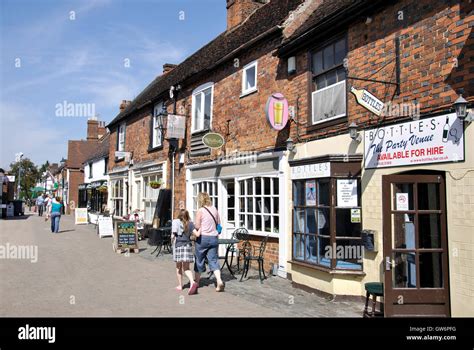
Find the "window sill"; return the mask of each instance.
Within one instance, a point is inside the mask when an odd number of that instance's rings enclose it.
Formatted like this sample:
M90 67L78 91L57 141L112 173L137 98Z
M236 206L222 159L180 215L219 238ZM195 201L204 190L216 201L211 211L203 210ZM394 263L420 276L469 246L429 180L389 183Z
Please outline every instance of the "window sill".
M249 90L245 92L241 92L243 93L239 96L239 98L243 98L247 96L258 92L258 88L254 88L256 89Z
M324 128L344 123L348 121L347 115L346 115L344 116L343 116L332 119L321 121L319 121L313 124L311 119L310 124L307 128L308 131L317 131Z
M163 143L162 145L154 147L149 147L147 150L148 153L150 153L158 151L163 150Z
M295 260L291 260L286 262L295 265L306 267L312 269L321 271L326 272L332 275L346 275L361 276L365 276L366 274L365 272L356 270L350 270L332 269L321 266L311 264Z
M249 234L253 236L257 236L264 237L268 235L269 237L274 238L279 238L279 233L271 232L266 232L258 231L248 230Z

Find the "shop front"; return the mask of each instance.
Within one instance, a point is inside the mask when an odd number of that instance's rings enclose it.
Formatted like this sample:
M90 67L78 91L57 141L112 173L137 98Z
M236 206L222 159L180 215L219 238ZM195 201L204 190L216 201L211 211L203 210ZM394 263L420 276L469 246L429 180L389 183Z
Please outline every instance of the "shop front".
M473 289L474 270L472 265L474 221L473 209L474 159L472 152L474 141L472 127L456 118L456 114L445 114L364 130L363 143L350 138L347 134L311 142L298 146L296 154L290 164L293 192L290 272L293 283L336 296L365 296L365 282L383 282L385 316L468 316L474 314ZM338 156L320 154L327 149L333 150Z
M154 161L148 162L139 163L134 166L132 182L132 191L131 200L132 210L139 210L143 215L144 222L148 224L152 223L160 190L165 187L166 181L166 162L160 163Z
M117 218L121 218L128 213L128 204L129 198L128 194L129 176L128 168L124 167L111 170L109 174L110 178L108 191L109 195L109 207L113 216Z
M251 235L253 244L257 245L265 236L269 237L265 258L265 270L269 271L272 266L277 265L279 275L286 277L286 237L283 229L286 225L286 217L284 209L288 206L286 188L286 177L284 173L286 158L283 152L270 152L263 154L249 154L244 156L234 157L218 161L188 166L186 176L186 203L194 219L198 206L197 197L200 192L207 192L213 203L219 211L223 228L222 238L230 238L236 228L245 227Z

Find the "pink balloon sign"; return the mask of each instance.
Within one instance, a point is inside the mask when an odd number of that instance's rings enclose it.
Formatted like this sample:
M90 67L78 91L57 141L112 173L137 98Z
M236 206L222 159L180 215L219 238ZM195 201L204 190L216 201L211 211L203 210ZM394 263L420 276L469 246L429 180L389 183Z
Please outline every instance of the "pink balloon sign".
M266 113L267 119L273 129L278 130L282 130L286 125L288 121L288 101L285 99L283 94L279 93L274 93L268 98L266 108Z

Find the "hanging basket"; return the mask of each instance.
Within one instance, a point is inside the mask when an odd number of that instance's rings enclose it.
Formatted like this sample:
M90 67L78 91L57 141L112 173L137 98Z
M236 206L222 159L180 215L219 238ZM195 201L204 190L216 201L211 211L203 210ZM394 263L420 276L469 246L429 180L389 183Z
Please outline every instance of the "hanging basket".
M107 192L108 190L107 186L99 186L101 187L97 188L98 191L102 193Z
M149 184L151 188L156 189L160 188L162 184L161 182L155 181L151 181L153 182L149 182L151 183Z

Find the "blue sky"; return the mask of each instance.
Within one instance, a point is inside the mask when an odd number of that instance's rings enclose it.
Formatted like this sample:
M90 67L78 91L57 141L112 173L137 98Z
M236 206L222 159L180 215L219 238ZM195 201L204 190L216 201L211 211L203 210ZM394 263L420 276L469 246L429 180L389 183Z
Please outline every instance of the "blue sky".
M57 103L93 104L100 120L108 122L117 115L120 101L124 99L132 99L161 72L163 63L178 63L225 30L226 26L226 0L85 0L81 1L37 0L0 0L0 167L8 169L17 152L22 152L38 165L48 160L55 163L67 155L67 139L86 139L86 116L56 116Z

